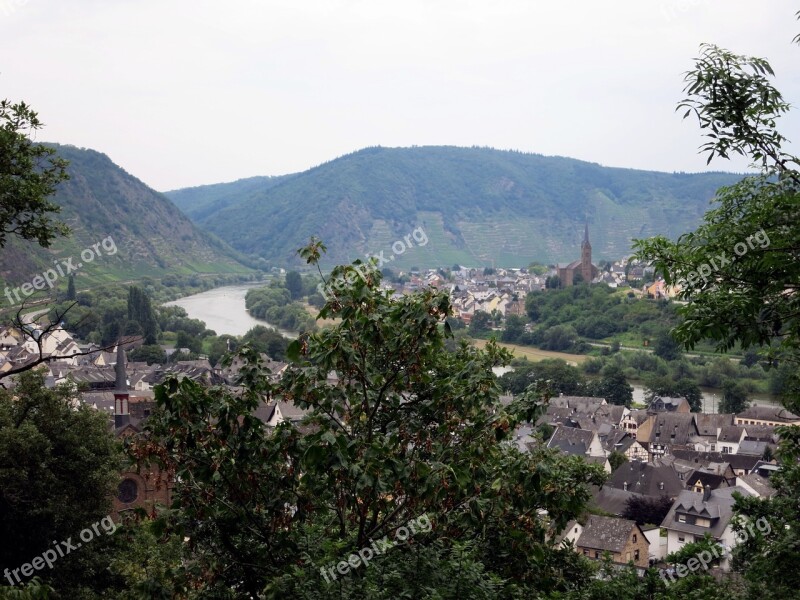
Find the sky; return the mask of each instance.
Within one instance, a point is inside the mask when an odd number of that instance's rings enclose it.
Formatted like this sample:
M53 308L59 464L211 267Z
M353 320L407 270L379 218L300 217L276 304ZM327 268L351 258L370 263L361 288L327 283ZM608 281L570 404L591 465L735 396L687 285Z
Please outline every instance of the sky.
M674 108L681 97L683 73L692 68L702 42L711 42L738 53L768 58L776 72L775 84L789 103L800 102L800 46L790 42L800 30L796 3L785 0L405 0L67 0L0 0L0 98L30 103L46 126L35 139L96 149L152 187L160 191L251 177L298 172L367 146L457 145L490 147L572 157L611 166L667 171L746 170L748 161L714 161L709 168L697 150L703 139L695 121L683 121ZM789 140L796 136L800 118L789 114L780 127Z

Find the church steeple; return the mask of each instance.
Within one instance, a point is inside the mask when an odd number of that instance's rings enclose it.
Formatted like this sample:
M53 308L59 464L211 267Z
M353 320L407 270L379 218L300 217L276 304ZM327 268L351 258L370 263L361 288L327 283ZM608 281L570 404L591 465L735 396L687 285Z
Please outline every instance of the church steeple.
M121 338L117 344L117 358L115 366L115 370L116 380L114 394L115 406L114 413L115 427L120 427L130 422L129 407L129 390L125 365L126 358Z
M584 282L589 283L593 280L594 276L592 262L592 248L589 239L588 220L585 225L584 238L581 247L581 266L580 271Z
M589 237L588 222L586 222L585 225L585 230L584 237L582 245L589 245L590 247Z

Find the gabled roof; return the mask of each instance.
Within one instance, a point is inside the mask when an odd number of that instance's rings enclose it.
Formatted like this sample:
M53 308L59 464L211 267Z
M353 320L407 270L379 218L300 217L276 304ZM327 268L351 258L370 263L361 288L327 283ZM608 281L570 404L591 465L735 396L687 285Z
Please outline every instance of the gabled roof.
M633 529L638 529L645 540L643 533L634 521L620 518L591 515L588 519L581 534L576 543L577 547L589 548L614 553L622 553Z
M792 413L783 407L777 406L771 406L755 405L748 408L744 411L736 414L736 418L745 419L766 420L771 421L788 423L800 421L800 417Z
M648 442L652 444L687 445L690 440L690 436L695 435L697 432L694 421L694 417L692 413L656 413L653 425Z
M611 487L652 497L659 497L663 495L675 497L684 489L685 485L676 471L671 465L666 465L658 461L651 463L632 461L624 463L614 471L606 485Z
M724 442L737 443L743 438L744 432L744 427L732 425L722 428L717 441Z
M739 454L725 454L717 452L698 452L688 448L672 448L671 451L675 458L697 465L713 463L728 463L734 469L752 470L760 458L756 456Z
M662 522L661 527L676 531L687 533L700 537L707 533L716 539L720 539L732 516L734 500L732 494L736 492L746 496L752 495L742 487L728 487L710 491L707 495L686 490L681 492ZM689 523L682 523L676 519L676 515L681 513L700 516L711 520L711 527L706 527Z
M574 455L585 455L588 451L593 439L596 434L594 432L570 427L558 426L548 442L547 448L556 448L567 454Z
M710 436L717 437L719 429L733 425L734 414L720 414L694 413L695 422L699 435L704 436Z

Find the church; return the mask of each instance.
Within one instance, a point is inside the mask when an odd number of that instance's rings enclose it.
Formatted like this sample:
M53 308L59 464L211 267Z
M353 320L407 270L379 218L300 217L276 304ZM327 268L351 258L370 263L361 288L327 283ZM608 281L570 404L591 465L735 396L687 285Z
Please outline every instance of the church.
M584 238L581 247L581 258L565 266L558 265L558 275L561 287L570 287L582 281L583 282L589 283L597 277L599 273L599 269L592 264L592 249L589 240L588 222L585 226Z

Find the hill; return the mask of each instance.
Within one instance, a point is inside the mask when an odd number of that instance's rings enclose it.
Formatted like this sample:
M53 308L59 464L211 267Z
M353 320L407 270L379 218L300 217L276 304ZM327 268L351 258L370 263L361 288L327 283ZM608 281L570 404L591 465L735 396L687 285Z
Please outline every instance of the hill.
M660 234L675 236L695 228L716 190L741 178L730 173L674 174L606 167L573 159L482 148L433 147L391 148L376 147L362 150L292 176L267 180L257 179L167 192L201 227L218 235L239 251L281 264L298 263L294 251L315 234L328 245L328 263L346 261L383 251L422 225L430 242L396 257L397 266L493 265L524 266L535 260L552 263L577 259L585 220L589 221L595 259L621 257L629 252L631 238Z
M251 270L240 262L240 256L224 242L199 229L169 200L117 166L104 154L91 150L54 144L58 155L70 161L68 171L70 179L59 186L53 200L62 207L60 218L73 229L71 237L57 239L51 248L43 249L34 244L13 239L0 253L0 275L5 283L17 285L28 282L46 269L64 265L64 261L73 258L72 266L82 265L74 272L78 287L113 281L135 279L145 276L160 277L167 274L242 273ZM80 259L82 251L86 260Z

